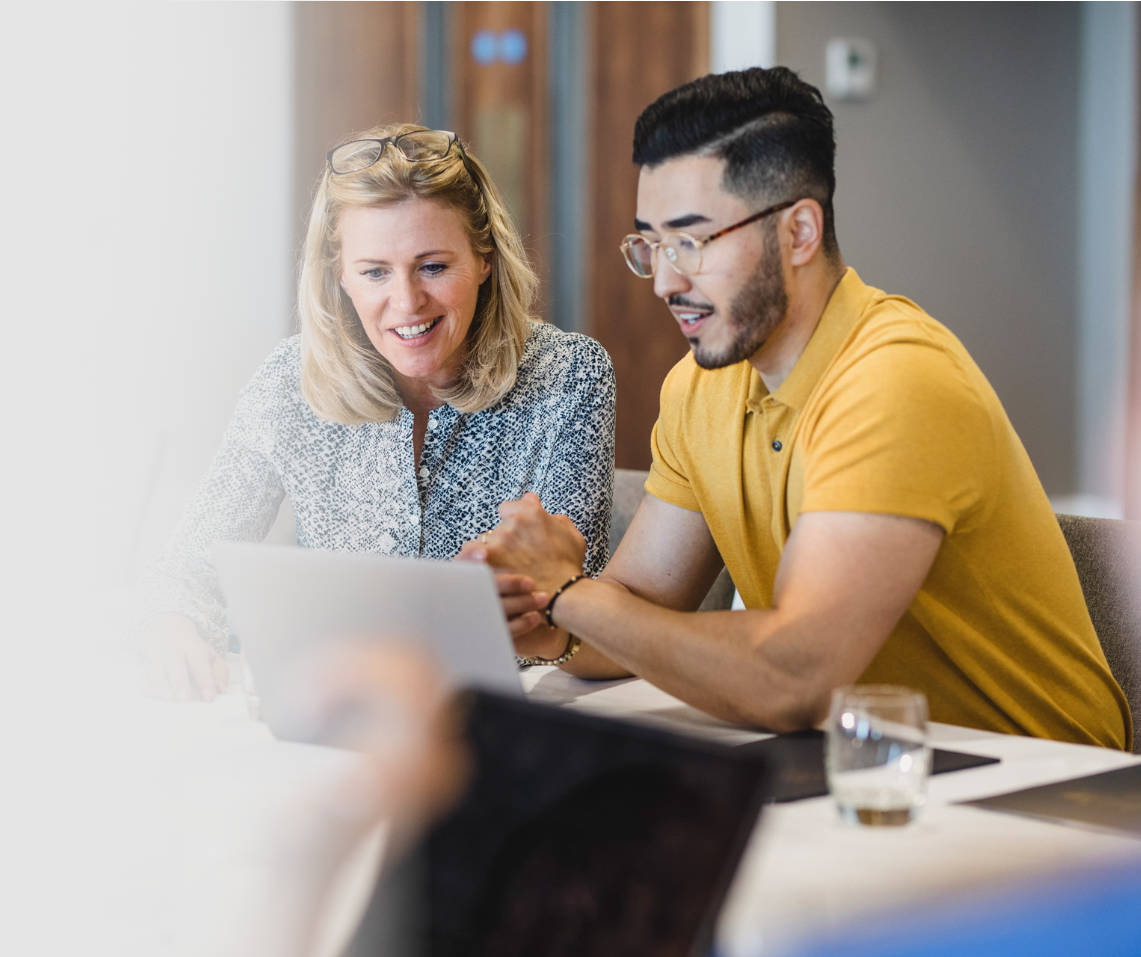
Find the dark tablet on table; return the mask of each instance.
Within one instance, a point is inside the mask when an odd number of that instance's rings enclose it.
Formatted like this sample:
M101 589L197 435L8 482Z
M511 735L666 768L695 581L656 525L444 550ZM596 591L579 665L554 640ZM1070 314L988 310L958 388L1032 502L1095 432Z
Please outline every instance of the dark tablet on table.
M625 722L487 692L473 692L465 700L465 733L474 759L472 780L457 806L433 826L416 848L386 869L348 953L353 957L394 953L394 947L413 957L444 955L606 955L684 957L708 953L718 913L764 802L770 798L769 759L746 751Z

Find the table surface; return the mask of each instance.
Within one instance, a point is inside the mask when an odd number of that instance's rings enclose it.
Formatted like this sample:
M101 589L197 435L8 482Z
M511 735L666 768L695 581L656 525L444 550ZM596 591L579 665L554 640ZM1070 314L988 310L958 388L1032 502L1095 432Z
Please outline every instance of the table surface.
M54 882L42 914L30 903L23 917L36 941L56 939L42 950L24 947L20 953L86 952L125 955L284 953L272 936L296 906L290 895L312 895L315 887L279 878L308 874L325 881L324 834L337 828L346 808L328 806L329 783L355 759L349 753L276 741L250 713L238 680L211 704L158 702L133 696L103 682L98 689L99 717L78 730L72 720L58 722L68 761L43 761L51 746L37 742L26 846L30 869L47 868ZM765 807L719 921L719 950L727 956L791 954L809 935L872 916L883 909L1001 886L1013 880L1141 856L1141 840L959 805L953 803L1121 767L1141 759L1121 752L933 724L933 745L1000 758L1000 763L932 777L926 806L917 823L898 829L864 829L841 823L827 797ZM534 668L522 673L525 690L536 700L632 719L734 743L761 737L700 713L643 681L583 682L554 669ZM375 830L335 874L322 916L316 952L332 954L354 923L372 883L382 835ZM19 834L9 859L21 860ZM43 847L62 851L50 864Z
M1138 756L1100 748L1000 734L932 722L929 728L933 746L999 758L1000 763L932 776L926 804L917 822L903 828L860 828L840 821L828 796L766 807L733 883L719 926L719 950L728 956L792 953L806 937L894 908L995 889L1026 878L1141 857L1141 841L1120 833L1103 832L954 804L960 802L1108 770L1141 761ZM523 683L532 697L582 710L624 717L735 744L763 736L728 725L682 703L642 680L587 683L552 668L525 671Z

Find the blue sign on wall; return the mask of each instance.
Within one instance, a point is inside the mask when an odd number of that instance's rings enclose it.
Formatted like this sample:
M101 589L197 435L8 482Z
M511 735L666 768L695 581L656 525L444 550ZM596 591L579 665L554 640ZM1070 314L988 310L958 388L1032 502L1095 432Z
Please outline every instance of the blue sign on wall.
M504 31L480 30L473 35L471 42L471 53L474 60L481 65L489 65L499 60L512 66L525 60L527 52L527 40L524 34L517 29L509 29Z

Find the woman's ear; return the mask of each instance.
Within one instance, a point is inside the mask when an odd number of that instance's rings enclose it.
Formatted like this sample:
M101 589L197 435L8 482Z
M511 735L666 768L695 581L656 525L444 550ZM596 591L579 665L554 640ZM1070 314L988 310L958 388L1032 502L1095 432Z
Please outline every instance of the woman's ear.
M480 275L480 284L482 284L490 275L492 267L492 258L495 253L489 253L483 257L482 267Z

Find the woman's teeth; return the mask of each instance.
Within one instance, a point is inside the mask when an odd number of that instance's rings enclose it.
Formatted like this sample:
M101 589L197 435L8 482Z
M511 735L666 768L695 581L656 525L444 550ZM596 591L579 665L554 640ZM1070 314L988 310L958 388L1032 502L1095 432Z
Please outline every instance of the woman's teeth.
M435 325L438 320L434 319L419 324L400 327L394 329L397 335L404 339L409 339L417 337L425 333Z

